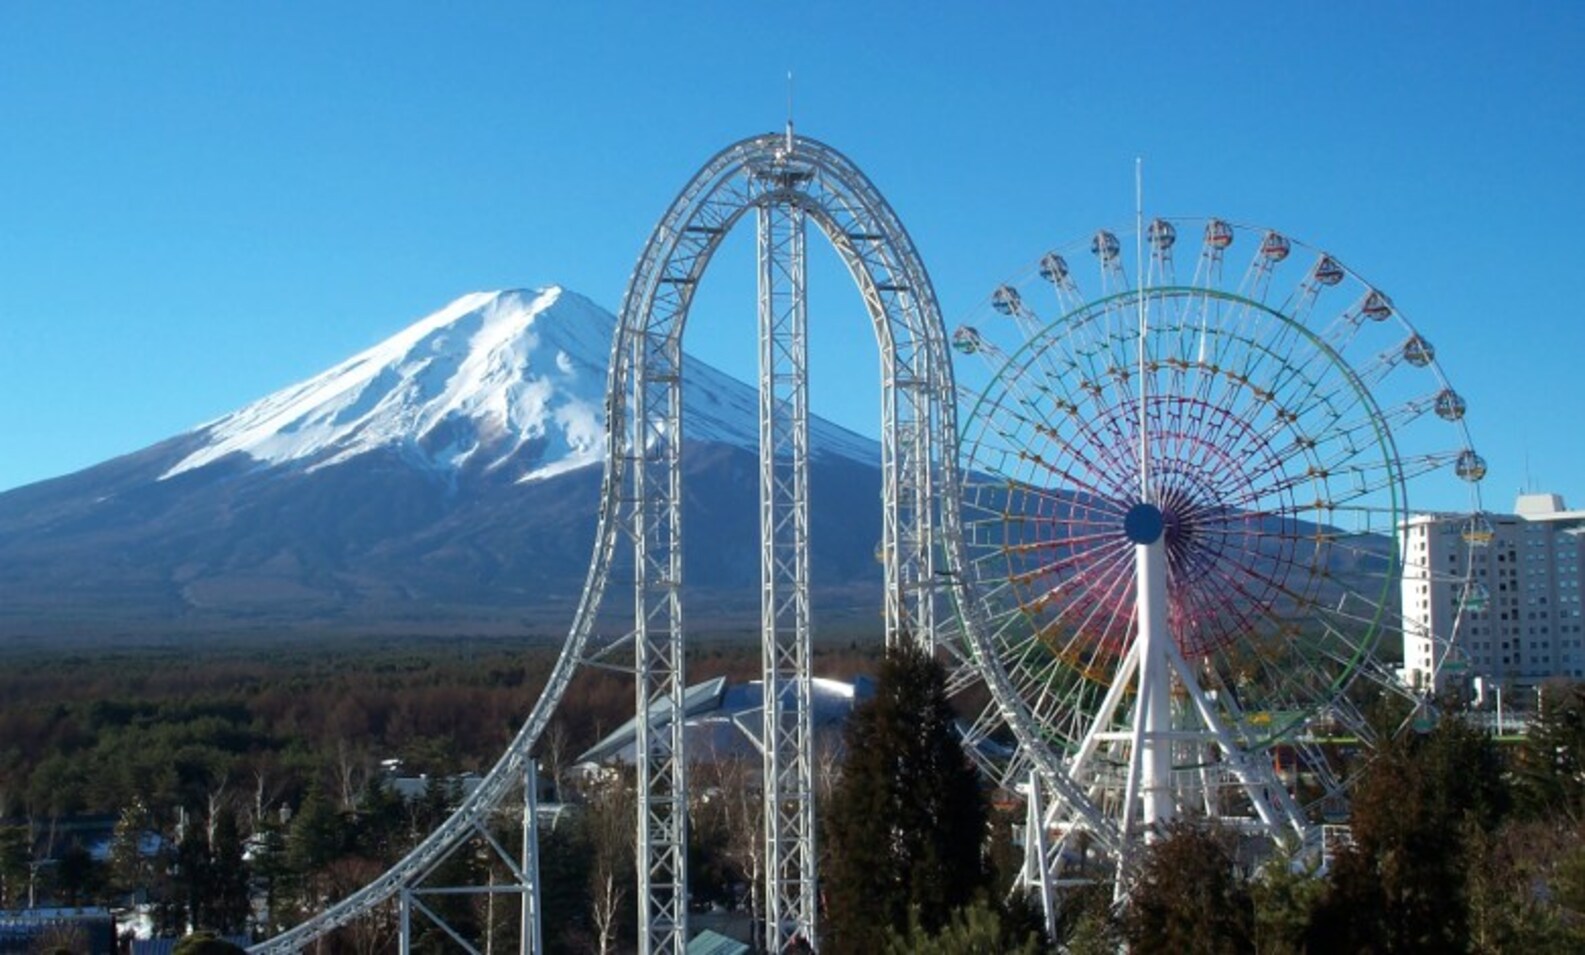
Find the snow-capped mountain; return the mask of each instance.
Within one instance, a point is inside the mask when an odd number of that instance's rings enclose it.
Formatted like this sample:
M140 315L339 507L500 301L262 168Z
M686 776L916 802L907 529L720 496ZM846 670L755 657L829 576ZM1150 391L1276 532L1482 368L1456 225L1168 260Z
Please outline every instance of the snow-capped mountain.
M605 447L603 412L608 361L615 317L579 295L551 286L541 290L471 293L378 345L305 382L276 393L200 428L206 442L161 476L167 478L240 454L269 465L295 463L310 470L343 462L377 449L397 449L414 463L440 470L517 468L518 480L537 480L603 462ZM748 450L758 446L755 396L740 383L702 363L685 358L685 433L690 440L725 443ZM876 444L818 420L810 441L819 452L876 460Z
M522 629L526 620L550 634L567 624L589 560L605 449L603 412L614 315L574 292L552 288L469 294L325 372L149 448L65 477L0 494L0 634L176 630L400 628L428 632ZM721 620L752 606L757 569L757 396L753 388L699 361L684 358L687 577L691 586L714 592ZM811 443L816 584L849 596L879 590L871 552L879 531L879 445L827 422L812 420Z

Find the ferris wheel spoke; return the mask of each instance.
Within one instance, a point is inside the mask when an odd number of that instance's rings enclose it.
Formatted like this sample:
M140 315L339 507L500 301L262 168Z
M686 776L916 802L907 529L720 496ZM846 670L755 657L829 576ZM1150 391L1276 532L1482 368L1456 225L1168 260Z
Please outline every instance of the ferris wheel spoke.
M1094 525L1089 522L1064 522L1059 520L1043 522L1055 529L1070 523L1074 526L1086 528L1083 533L1064 536L1055 535L1037 540L1003 545L1005 552L1015 554L1028 554L1040 551L1059 550L1077 550L1085 545L1105 542L1116 546L1117 535L1114 528L1104 531L1093 530ZM1088 556L1081 553L1075 553L1076 557Z
M1020 411L999 404L992 409L988 420L1010 419L997 432L1005 436L1010 444L1017 444L1014 436L1029 428L1044 436L1060 442L1062 434L1061 421L1053 421L1044 411L1049 402L1039 400L1030 394L1049 393L1049 389L1043 389L1038 385L1033 389L1024 388L1020 375L1007 381L1009 390L1018 399ZM1064 390L1066 400L1061 405L1067 414L1065 420L1071 421L1081 436L1086 437L1112 469L1118 464L1110 450L1114 447L1117 435L1104 436L1094 433L1078 413L1083 403Z
M992 320L976 347L992 370L991 386L974 403L968 468L996 479L975 492L963 528L995 654L1009 674L1020 750L1008 763L1050 766L1043 754L1088 754L1068 767L1073 785L1123 833L1143 831L1149 805L1128 798L1147 738L1126 733L1146 707L1112 705L1134 686L1122 675L1139 638L1138 545L1126 534L1146 467L1166 561L1168 643L1184 652L1177 675L1215 693L1210 709L1173 706L1170 723L1225 720L1235 750L1207 760L1203 746L1176 740L1166 752L1174 788L1195 777L1208 787L1239 786L1228 767L1262 763L1249 753L1285 739L1308 747L1314 718L1347 711L1353 681L1391 678L1375 654L1385 635L1406 632L1406 618L1397 611L1397 538L1411 488L1440 475L1468 478L1472 493L1485 468L1464 431L1464 400L1446 384L1429 343L1377 291L1325 253L1310 251L1277 233L1202 220L1198 226L1153 219L1132 244L1098 232L1074 250L1043 255L1037 272L1046 288L1027 298L1058 310L1048 323L1015 288L992 297L1011 321ZM1100 289L1084 300L1068 266L1087 253ZM1458 590L1459 572L1427 567L1418 579ZM1194 255L1193 275L1179 279L1175 253ZM1344 775L1315 769L1323 786L1347 786ZM1227 250L1237 243L1242 271L1227 268ZM987 340L1016 335L1005 349Z
M1062 649L1069 654L1080 644L1102 647L1109 646L1121 647L1122 639L1116 631L1123 598L1130 592L1132 585L1131 565L1126 558L1119 557L1109 565L1099 570L1080 592L1081 596L1051 614L1042 631L1068 627L1068 638ZM1067 618L1070 610L1076 610L1078 619L1070 623Z
M1186 654L1202 650L1203 646L1183 646L1200 628L1248 633L1258 632L1258 622L1261 605L1247 605L1226 601L1232 589L1229 581L1212 572L1200 577L1202 587L1180 588L1177 598L1179 606L1178 618L1183 635L1179 637L1180 645ZM1213 645L1220 640L1220 633L1211 633L1204 644ZM1230 628L1224 623L1230 617L1234 624Z
M1049 616L1052 621L1061 622L1069 609L1098 603L1116 595L1117 587L1131 582L1128 572L1130 554L1123 547L1095 559L1085 560L1088 555L1076 555L1073 559L1048 565L1035 573L1015 576L1014 580L1025 579L1027 583L1056 576L1055 581L1042 587L1038 596L1032 601L1022 602L1026 610ZM1048 610L1066 590L1076 594L1053 613ZM1082 572L1067 574L1062 573L1076 567L1084 568Z
M1050 444L1060 448L1068 448L1073 452L1068 455L1076 465L1081 464L1093 472L1098 467L1107 479L1108 493L1115 498L1127 497L1129 482L1135 463L1133 459L1125 459L1116 452L1119 441L1109 441L1081 421L1076 421L1074 435L1066 439L1058 432L1037 427L1037 433ZM1095 461L1091 462L1079 449L1096 449Z

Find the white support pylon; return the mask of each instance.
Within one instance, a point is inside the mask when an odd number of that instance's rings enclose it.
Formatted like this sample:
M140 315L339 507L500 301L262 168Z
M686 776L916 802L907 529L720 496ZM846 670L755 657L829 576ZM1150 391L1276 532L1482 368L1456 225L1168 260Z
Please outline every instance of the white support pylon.
M815 827L810 669L811 655L808 531L809 527L807 317L804 210L793 202L769 201L758 209L761 600L762 628L762 737L766 900L764 940L767 951L780 952L793 938L816 939ZM806 172L791 165L780 169L787 189L795 188Z
M1046 808L1039 771L1031 769L1028 778L1023 866L1019 879L1022 889L1037 895L1048 940L1057 938L1055 885L1058 861L1053 858L1048 834Z
M540 955L544 950L542 939L541 892L537 822L538 813L537 792L538 778L536 761L531 759L526 762L524 773L523 831L521 867L525 883L521 900L520 955Z

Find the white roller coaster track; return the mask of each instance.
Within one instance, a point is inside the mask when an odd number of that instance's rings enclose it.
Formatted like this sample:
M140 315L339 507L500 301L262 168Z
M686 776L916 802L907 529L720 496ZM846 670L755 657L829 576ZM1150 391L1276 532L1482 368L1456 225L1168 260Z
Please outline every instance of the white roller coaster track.
M1105 846L1117 845L1115 826L1062 774L1059 761L1039 745L1038 727L975 622L953 611L976 606L963 573L955 395L946 335L929 277L900 221L870 181L840 152L789 130L738 141L713 157L680 192L651 235L629 281L611 354L606 421L607 452L594 553L574 621L545 689L500 760L447 820L387 872L317 916L249 950L260 953L295 951L417 885L463 841L486 831L492 812L521 787L532 749L580 665L610 664L616 649L632 646L637 689L641 952L681 954L686 946L686 764L681 722L662 715L680 711L684 687L682 601L682 336L695 289L720 241L748 210L760 210L761 377L762 441L762 555L785 558L780 571L766 570L765 675L767 714L767 814L782 823L767 830L767 940L778 945L795 934L814 938L812 764L807 727L808 627L805 535L778 530L803 502L800 471L808 466L802 360L803 219L812 220L830 241L860 290L882 357L883 558L887 641L914 639L945 650L955 662L954 686L984 679L1023 747L1019 767L1032 765ZM634 629L613 639L596 635L596 620L623 537L634 545ZM788 685L795 687L790 711L777 707Z

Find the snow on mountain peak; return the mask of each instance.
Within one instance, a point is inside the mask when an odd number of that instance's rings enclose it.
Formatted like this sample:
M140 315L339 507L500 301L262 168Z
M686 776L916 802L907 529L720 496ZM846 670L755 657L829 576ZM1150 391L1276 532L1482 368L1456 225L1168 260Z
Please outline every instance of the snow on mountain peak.
M553 286L540 290L467 294L379 344L302 383L279 391L199 429L207 442L162 475L168 478L239 452L267 464L299 463L310 469L336 464L377 448L394 448L435 467L454 469L473 463L488 469L510 461L532 443L535 458L558 472L598 461L604 456L603 391L614 318L587 300Z
M196 429L205 442L161 476L166 479L240 453L267 465L293 465L309 470L332 466L377 449L393 449L415 463L438 470L513 468L519 481L541 479L604 461L604 403L615 316L579 295L551 285L543 289L476 293L464 296L377 345L308 380L275 393ZM757 449L757 401L753 389L700 362L684 358L686 436ZM813 450L872 461L878 456L875 443L828 423L811 420Z

